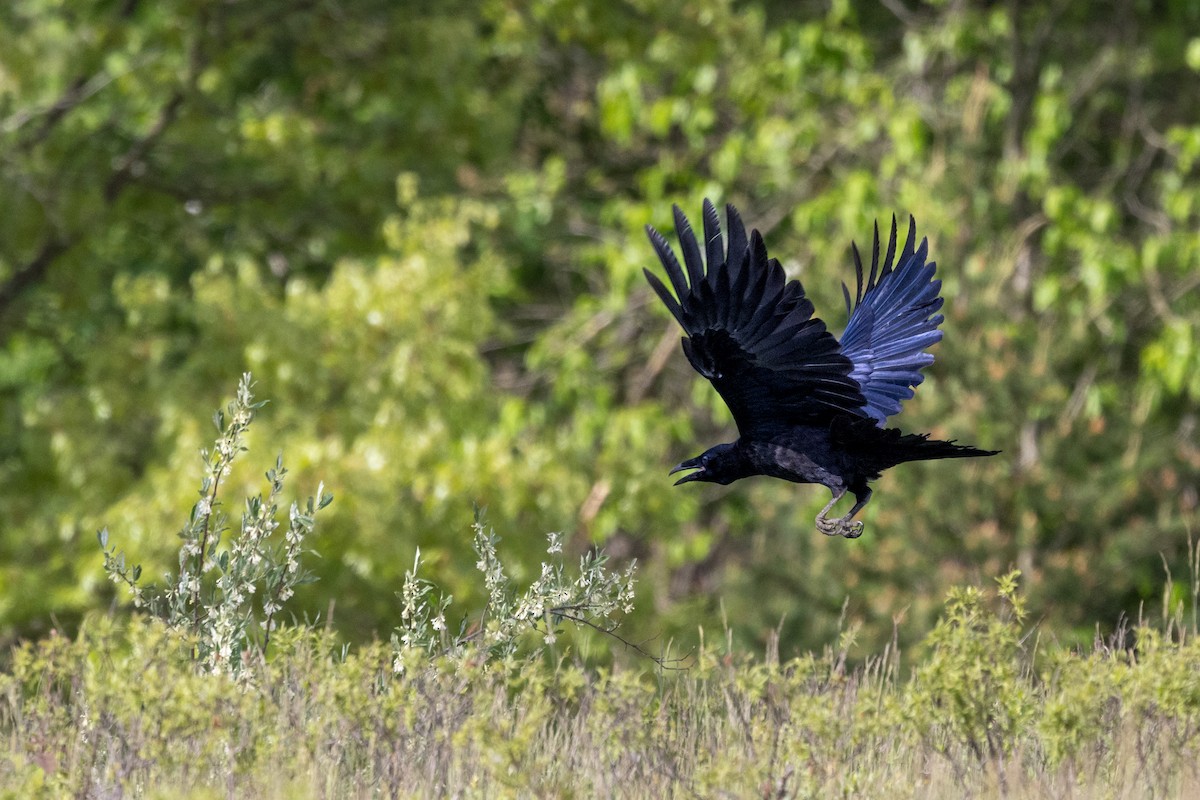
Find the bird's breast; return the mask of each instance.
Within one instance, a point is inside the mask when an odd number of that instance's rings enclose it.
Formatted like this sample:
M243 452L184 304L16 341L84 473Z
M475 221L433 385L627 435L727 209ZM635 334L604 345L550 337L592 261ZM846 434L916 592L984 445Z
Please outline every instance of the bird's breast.
M845 481L835 470L835 466L822 457L822 448L807 448L804 441L773 441L771 442L753 442L748 444L753 462L760 467L763 474L798 483L816 483L835 489L845 486Z

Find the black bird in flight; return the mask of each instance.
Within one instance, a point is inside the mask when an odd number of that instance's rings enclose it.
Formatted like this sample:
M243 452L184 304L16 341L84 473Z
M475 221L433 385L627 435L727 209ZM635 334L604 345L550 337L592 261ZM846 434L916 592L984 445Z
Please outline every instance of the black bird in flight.
M644 270L649 282L688 335L681 342L690 364L713 384L730 409L740 435L735 442L718 445L670 470L695 470L676 482L703 481L724 484L749 476L765 475L799 483L821 483L834 495L815 519L821 533L854 538L862 534L863 523L851 521L872 496L868 484L888 468L907 461L995 455L989 451L882 427L923 380L921 369L935 360L924 350L940 340L941 281L933 279L936 264L927 262L927 240L915 247L915 222L910 218L907 240L896 261L896 218L882 263L876 225L870 273L865 282L862 258L852 244L858 283L852 308L850 290L842 283L850 319L840 342L825 328L798 279L788 282L779 261L768 256L762 236L756 229L749 238L735 207L727 205L728 247L724 245L716 209L707 199L703 206L704 249L677 205L673 213L686 271L663 236L649 225L646 230L675 291L674 296L650 270ZM828 520L827 513L849 490L857 502L842 518Z

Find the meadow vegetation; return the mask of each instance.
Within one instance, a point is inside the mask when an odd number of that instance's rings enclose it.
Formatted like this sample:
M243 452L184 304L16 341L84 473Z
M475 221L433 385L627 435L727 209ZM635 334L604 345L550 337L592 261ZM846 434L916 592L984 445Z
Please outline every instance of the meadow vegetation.
M852 631L823 653L780 659L776 641L756 656L734 648L728 631L701 636L699 648L663 668L645 660L589 661L566 635L555 648L544 639L499 657L478 640L439 654L410 649L398 667L396 641L347 648L325 627L296 625L278 629L266 659L255 659L238 674L197 669L195 640L148 616L90 615L76 637L52 635L16 648L0 678L0 728L7 742L0 769L3 797L314 797L423 796L521 797L718 796L746 797L1187 797L1200 790L1200 646L1195 625L1171 616L1165 627L1145 620L1084 651L1038 639L1013 573L989 591L968 587L952 591L937 624L913 654L892 648L855 660Z
M515 579L533 581L550 530L575 557L598 545L623 563L639 560L643 601L627 624L640 636L690 637L729 616L740 643L757 650L783 618L786 647L819 649L835 635L844 604L872 651L889 642L898 614L905 645L931 629L948 588L1021 569L1032 614L1075 644L1161 594L1163 557L1181 575L1198 522L1200 327L1200 96L1185 91L1200 71L1200 10L1188 0L1098 12L1087 2L1011 5L745 1L455 0L418 10L386 0L96 2L65 9L59 0L11 0L0 12L0 519L0 643L75 627L88 610L114 601L93 537L106 526L154 577L176 569L178 509L195 503L193 453L209 444L206 410L223 404L236 375L252 370L275 401L247 442L269 458L284 448L290 482L334 493L302 613L325 616L352 642L394 625L392 598L418 551L457 598L482 603L469 536L473 506L484 506L514 556ZM849 241L868 241L873 221L914 214L945 282L946 337L900 424L1004 452L981 463L909 464L881 481L862 541L831 543L810 529L824 491L764 480L729 488L673 489L664 472L703 444L733 438L726 408L679 353L679 335L640 274L654 259L642 226L669 232L672 202L697 215L703 197L736 203L837 332L844 325L840 281L850 276ZM247 497L258 493L262 468L248 462L226 478Z

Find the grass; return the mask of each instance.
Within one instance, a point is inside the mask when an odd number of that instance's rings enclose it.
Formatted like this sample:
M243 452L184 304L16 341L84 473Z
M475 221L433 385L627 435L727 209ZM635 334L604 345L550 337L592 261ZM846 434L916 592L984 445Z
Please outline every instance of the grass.
M850 670L844 648L781 662L770 653L754 658L705 644L685 669L663 671L647 663L591 669L570 658L550 659L544 650L506 661L490 661L471 650L394 669L394 651L382 643L346 653L322 630L281 628L271 658L256 662L241 678L199 670L189 638L148 617L93 616L75 639L55 636L15 648L0 679L0 790L4 797L227 797L525 796L936 797L1200 797L1200 639L1175 616L1163 627L1144 623L1086 653L1035 645L1025 629L1014 579L1009 575L994 594L971 588L956 591L911 670L890 650Z

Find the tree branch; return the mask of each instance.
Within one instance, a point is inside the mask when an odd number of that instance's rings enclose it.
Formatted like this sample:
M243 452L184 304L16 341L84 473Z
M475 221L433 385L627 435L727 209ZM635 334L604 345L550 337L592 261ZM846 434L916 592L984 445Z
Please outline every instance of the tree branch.
M134 143L121 158L116 168L105 183L103 193L105 201L111 205L119 195L135 178L135 169L154 144L177 118L184 99L183 89L176 89L161 110L158 117L148 132Z
M106 203L111 205L136 178L136 167L166 130L177 118L184 100L184 90L180 88L174 91L161 110L158 117L147 133L135 141L124 154L104 185L103 196ZM6 313L19 296L31 287L43 280L51 264L71 247L78 237L53 233L46 239L38 253L25 265L17 269L13 276L0 286L0 318ZM67 105L54 119L58 119L73 106ZM48 126L44 124L41 129L48 130Z
M58 99L44 110L25 111L19 112L0 122L0 132L14 131L41 114L45 114L41 127L19 145L20 149L28 150L44 141L63 118L83 102L111 83L117 77L101 70L90 76L85 72L77 75ZM123 21L128 20L137 10L142 0L126 0L117 15ZM101 51L107 49L117 36L115 25L109 31L100 47Z
M53 235L44 242L42 248L28 263L17 269L13 276L0 286L0 317L4 314L12 303L30 286L42 280L53 261L68 250L75 243L72 238Z

